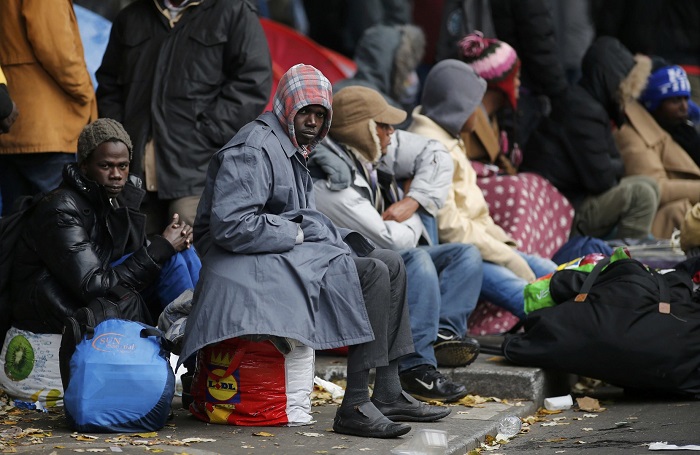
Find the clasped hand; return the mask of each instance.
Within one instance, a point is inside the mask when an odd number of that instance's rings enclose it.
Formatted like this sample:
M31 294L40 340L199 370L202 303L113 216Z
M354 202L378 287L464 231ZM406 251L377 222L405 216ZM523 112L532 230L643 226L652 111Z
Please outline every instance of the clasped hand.
M169 241L176 251L180 252L191 247L193 240L193 227L184 223L180 224L179 214L174 214L172 221L166 228L162 235L165 239Z

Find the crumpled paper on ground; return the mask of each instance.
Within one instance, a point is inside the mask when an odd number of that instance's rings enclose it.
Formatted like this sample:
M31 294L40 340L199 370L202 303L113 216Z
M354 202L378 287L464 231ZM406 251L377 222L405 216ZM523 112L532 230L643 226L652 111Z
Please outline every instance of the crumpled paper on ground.
M685 450L700 451L700 445L686 445L680 446L669 444L666 442L655 442L649 445L649 450Z

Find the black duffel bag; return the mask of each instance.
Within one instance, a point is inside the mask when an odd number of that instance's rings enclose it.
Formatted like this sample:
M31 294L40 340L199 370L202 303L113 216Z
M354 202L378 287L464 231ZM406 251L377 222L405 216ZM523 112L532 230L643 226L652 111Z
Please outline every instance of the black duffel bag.
M652 392L690 395L700 399L700 304L693 294L691 277L686 271L676 270L663 274L648 270L644 265L634 259L623 259L609 264L605 261L598 264L591 273L564 269L554 274L550 283L550 292L557 305L531 312L524 324L524 332L507 335L501 347L506 358L515 364L540 367L598 379L620 387Z

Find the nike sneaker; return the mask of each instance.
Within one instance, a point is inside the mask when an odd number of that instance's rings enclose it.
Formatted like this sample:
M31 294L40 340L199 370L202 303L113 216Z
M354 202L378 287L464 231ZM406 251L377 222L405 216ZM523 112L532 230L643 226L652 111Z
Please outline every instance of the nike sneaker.
M433 344L435 356L439 367L448 367L453 368L466 366L472 363L477 357L480 351L480 346L478 341L473 338L467 337L461 337L445 329L440 329L438 335L437 339Z
M419 400L426 401L454 402L466 396L469 393L464 385L453 382L431 365L420 365L400 373L400 379L403 390Z

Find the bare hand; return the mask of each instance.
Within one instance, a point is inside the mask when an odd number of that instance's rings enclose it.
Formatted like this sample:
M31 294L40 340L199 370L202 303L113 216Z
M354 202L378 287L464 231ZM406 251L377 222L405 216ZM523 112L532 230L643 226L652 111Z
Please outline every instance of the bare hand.
M385 221L391 220L399 222L402 222L408 219L416 212L419 207L419 203L410 197L406 197L400 201L394 203L383 212L382 217Z
M16 120L19 114L19 110L14 101L12 103L13 109L9 116L4 119L0 120L0 134L8 133L12 125Z
M191 247L193 240L193 227L186 224L180 224L179 215L174 213L172 221L166 228L162 235L165 239L169 241L176 251L180 252Z

